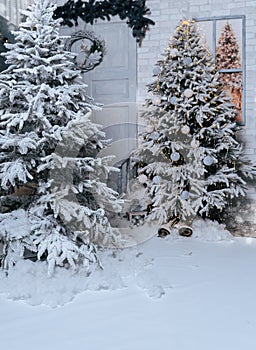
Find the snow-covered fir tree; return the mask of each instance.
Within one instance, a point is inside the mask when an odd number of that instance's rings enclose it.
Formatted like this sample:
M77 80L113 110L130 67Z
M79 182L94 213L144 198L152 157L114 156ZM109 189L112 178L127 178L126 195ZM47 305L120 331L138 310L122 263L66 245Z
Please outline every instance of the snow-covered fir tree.
M219 70L236 69L236 68L241 69L242 65L240 55L240 48L236 37L231 24L227 22L224 27L218 40L216 50L216 65ZM239 72L220 73L219 78L223 85L225 90L229 92L233 103L237 110L237 121L242 123L242 112L241 108L242 100L242 74L243 73Z
M154 81L147 87L151 97L147 99L144 115L146 127L142 137L141 144L135 155L139 158L139 181L143 182L151 199L151 203L149 219L157 219L160 224L168 221L174 217L191 222L196 214L213 219L221 220L222 212L229 204L231 199L246 194L246 179L256 175L256 168L244 155L243 147L237 139L237 126L235 120L235 110L228 97L226 97L221 84L218 79L218 74L213 62L212 56L207 49L203 39L197 31L195 22L191 20L182 20L177 27L173 37L168 41L168 45L163 55L163 59L159 60L153 70Z
M5 55L9 67L0 76L0 171L1 193L0 238L3 245L2 258L2 266L7 269L28 252L34 252L39 260L43 258L48 262L48 271L51 275L55 266L70 266L74 268L80 264L90 267L90 262L97 262L97 247L106 244L114 244L119 237L110 224L107 214L120 211L122 202L116 193L106 185L106 179L111 168L108 164L109 157L98 157L97 152L104 146L103 137L98 125L91 122L90 114L93 109L100 108L86 93L86 86L83 82L80 73L75 67L72 54L64 50L59 32L60 20L53 19L54 6L50 0L35 0L32 6L25 12L26 20L15 34L15 44L7 44L8 51Z

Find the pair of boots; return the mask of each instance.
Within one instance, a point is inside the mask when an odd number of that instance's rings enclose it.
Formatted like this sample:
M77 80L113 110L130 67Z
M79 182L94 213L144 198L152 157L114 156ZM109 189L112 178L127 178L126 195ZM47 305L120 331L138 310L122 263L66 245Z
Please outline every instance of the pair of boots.
M193 234L193 230L189 225L189 220L188 223L182 221L181 222L179 218L175 217L173 217L167 224L163 224L159 229L158 232L158 236L160 237L164 237L170 234L171 234L173 228L177 228L180 236L189 237Z

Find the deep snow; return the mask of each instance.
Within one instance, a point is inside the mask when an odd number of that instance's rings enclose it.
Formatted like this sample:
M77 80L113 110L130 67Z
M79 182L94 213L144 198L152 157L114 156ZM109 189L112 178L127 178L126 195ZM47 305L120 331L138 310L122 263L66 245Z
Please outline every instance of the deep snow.
M189 238L179 237L176 232L163 239L155 236L144 242L119 251L109 250L100 253L105 270L96 270L86 278L83 270L76 274L63 269L57 270L52 278L47 278L47 270L44 263L22 262L10 271L8 278L1 271L0 278L0 306L2 315L0 329L1 349L18 350L46 349L63 350L77 349L106 350L150 350L157 349L194 350L255 349L256 339L256 308L255 303L256 285L254 269L256 264L256 241L252 238L234 238L221 226L216 223L199 220L194 223L194 235ZM143 226L130 231L134 235L138 235L147 229L149 238L156 232L156 227Z

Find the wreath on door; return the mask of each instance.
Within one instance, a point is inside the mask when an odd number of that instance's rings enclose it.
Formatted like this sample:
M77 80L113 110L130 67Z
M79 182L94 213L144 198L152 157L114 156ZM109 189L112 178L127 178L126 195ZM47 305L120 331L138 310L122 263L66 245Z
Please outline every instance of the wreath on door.
M80 42L80 49L77 53L75 61L77 68L83 72L87 72L93 69L101 63L106 52L106 48L104 40L97 37L93 31L85 30L82 30L75 32L65 41L64 46L65 51L71 51L74 44Z

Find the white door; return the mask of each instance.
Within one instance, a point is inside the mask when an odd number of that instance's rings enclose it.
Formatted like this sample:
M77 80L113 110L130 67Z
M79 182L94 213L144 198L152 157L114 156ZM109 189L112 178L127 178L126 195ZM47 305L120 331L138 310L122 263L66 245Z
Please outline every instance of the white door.
M111 154L115 155L115 159L111 164L115 164L129 156L131 152L137 145L137 124L136 101L136 39L132 37L131 30L125 22L111 18L111 22L101 21L92 26L87 26L86 29L91 29L101 38L105 40L106 46L106 53L101 64L91 71L84 75L84 80L88 87L88 94L92 96L96 101L104 104L103 110L94 112L94 121L101 125L106 134L106 138L111 139L110 144L107 149L103 150L102 155L107 155Z

